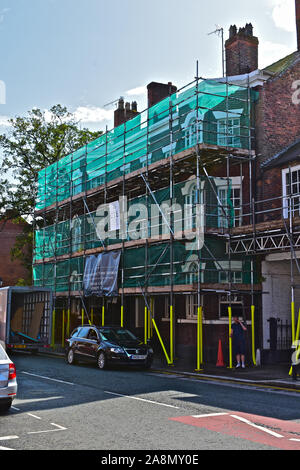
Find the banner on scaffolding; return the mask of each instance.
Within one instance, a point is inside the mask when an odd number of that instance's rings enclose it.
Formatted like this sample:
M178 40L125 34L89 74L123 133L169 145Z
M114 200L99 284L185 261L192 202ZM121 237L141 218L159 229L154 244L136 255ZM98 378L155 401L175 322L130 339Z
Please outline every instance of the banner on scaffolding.
M104 296L111 297L118 296L118 274L121 251L113 251L87 257L86 260L83 281L83 286L84 296L87 297L94 295L100 297Z

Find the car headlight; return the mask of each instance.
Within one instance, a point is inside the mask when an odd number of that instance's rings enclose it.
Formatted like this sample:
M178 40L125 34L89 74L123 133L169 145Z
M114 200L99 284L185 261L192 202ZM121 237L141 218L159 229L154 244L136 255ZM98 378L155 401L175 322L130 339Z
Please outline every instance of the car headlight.
M122 353L124 352L122 348L117 347L114 347L110 348L110 351L114 353Z

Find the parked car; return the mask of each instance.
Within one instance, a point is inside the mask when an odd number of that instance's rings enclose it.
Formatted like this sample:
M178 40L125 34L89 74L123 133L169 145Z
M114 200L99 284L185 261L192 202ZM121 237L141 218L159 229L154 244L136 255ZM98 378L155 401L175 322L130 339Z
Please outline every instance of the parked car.
M7 411L9 410L16 395L17 391L16 368L14 364L10 359L0 343L0 411Z
M130 365L141 366L148 369L151 367L153 359L153 349L148 345L143 344L135 335L128 330L120 327L109 326L103 327L84 325L75 329L67 341L66 354L66 359L68 364L73 364L79 361L95 361L100 369L104 369L109 365Z

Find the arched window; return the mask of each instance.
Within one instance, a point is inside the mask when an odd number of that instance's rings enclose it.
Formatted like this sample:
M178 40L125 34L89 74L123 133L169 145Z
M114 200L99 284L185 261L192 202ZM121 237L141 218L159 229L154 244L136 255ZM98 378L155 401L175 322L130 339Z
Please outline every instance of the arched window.
M203 122L201 119L201 115L198 116L198 121L197 119L196 112L194 112L188 115L183 127L184 128L185 144L185 148L189 148L194 146L198 143L202 143L203 141Z

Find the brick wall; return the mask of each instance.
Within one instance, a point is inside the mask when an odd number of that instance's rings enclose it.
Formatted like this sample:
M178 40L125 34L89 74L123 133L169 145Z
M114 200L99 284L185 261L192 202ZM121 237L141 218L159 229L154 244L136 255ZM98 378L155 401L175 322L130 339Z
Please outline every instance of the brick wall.
M260 96L255 112L256 116L256 143L257 165L257 200L263 200L282 196L282 183L281 168L273 168L266 170L262 170L260 166L262 162L266 161L295 142L300 138L300 104L293 103L292 97L294 92L292 86L295 81L300 80L300 53L291 68L271 79L259 90ZM277 208L279 205L279 201L274 201L270 204L270 208ZM270 214L269 219L274 217Z
M15 285L20 278L26 279L28 276L28 272L22 265L20 261L11 261L11 250L15 243L16 237L21 233L23 229L23 225L21 224L14 223L10 221L4 222L0 221L0 276L3 281L3 286L8 286Z
M256 108L256 123L257 153L259 156L259 162L265 161L296 141L300 136L300 104L293 104L292 97L294 92L292 88L293 83L300 79L300 53L293 66L283 73L269 80L265 83L264 87L260 89L260 95L259 102Z

